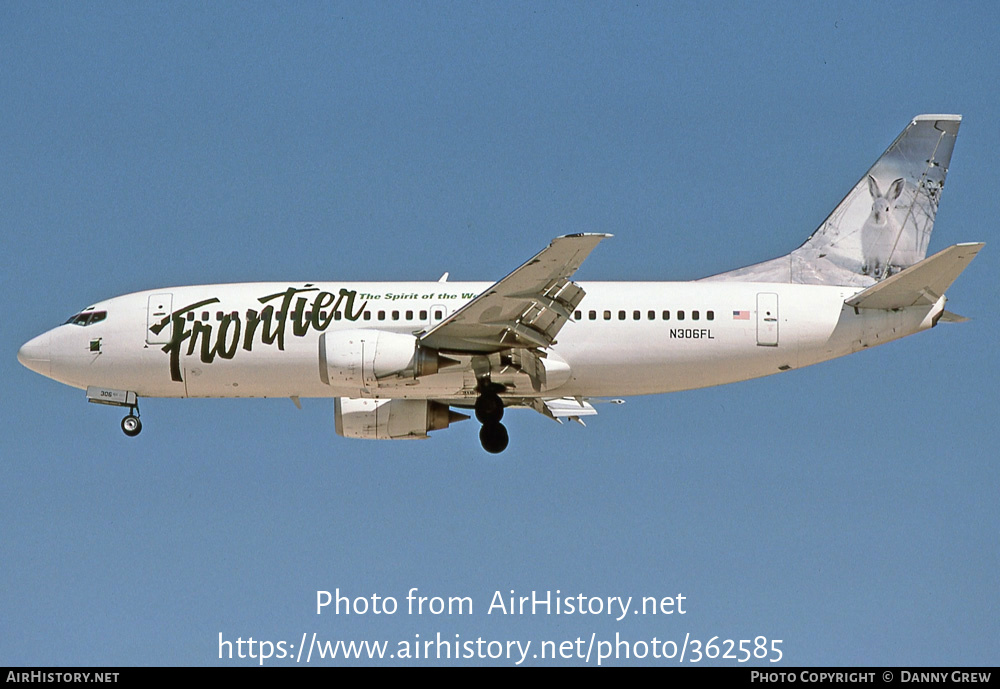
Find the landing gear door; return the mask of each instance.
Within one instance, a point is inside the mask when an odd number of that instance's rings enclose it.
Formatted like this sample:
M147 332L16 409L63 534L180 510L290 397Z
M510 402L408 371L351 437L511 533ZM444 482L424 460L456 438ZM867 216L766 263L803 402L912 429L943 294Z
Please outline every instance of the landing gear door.
M146 340L147 344L166 344L171 341L173 324L170 316L172 312L172 294L168 293L152 294L148 299ZM165 319L167 324L162 325ZM155 327L157 331L153 332Z
M757 298L757 345L777 347L779 343L778 295L774 293L758 293Z

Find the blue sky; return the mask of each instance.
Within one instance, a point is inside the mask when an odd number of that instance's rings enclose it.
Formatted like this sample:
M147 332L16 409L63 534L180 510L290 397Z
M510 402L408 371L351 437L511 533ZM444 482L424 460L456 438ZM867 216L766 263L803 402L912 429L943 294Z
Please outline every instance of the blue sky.
M1000 66L994 45L1000 12L993 3L764 4L640 3L295 3L4 3L0 8L0 136L0 279L5 297L0 366L6 385L0 449L0 663L17 665L237 664L218 658L218 637L298 641L304 632L328 639L482 638L492 640L750 638L781 639L785 665L995 665L998 659L998 431L996 194ZM353 442L334 435L332 401L144 400L142 436L129 440L118 430L119 413L17 365L17 347L93 301L133 291L182 284L268 280L434 280L449 270L453 280L498 280L561 233L612 232L576 275L580 280L689 280L784 254L801 244L913 116L926 111L964 114L930 249L981 240L988 245L949 293L950 309L973 319L823 365L749 383L605 405L587 427L557 425L527 410L508 414L511 448L496 458L480 451L475 423L463 423L422 442ZM594 596L686 596L685 616L487 616L495 590ZM352 596L470 596L472 616L315 615L316 591L338 589Z

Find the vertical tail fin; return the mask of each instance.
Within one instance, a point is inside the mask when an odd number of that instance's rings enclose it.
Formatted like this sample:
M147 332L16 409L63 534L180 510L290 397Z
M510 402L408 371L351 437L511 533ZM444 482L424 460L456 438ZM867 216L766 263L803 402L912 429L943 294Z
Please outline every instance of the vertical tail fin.
M803 245L786 256L708 278L712 280L732 280L868 286L925 259L941 194L961 120L961 115L919 115L912 121Z

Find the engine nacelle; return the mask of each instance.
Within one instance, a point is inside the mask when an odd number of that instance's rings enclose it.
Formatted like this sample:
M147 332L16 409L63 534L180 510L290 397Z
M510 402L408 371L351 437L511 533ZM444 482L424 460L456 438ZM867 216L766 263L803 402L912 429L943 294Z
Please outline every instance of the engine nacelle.
M359 329L324 333L320 340L320 375L324 382L335 387L376 388L380 379L404 377L414 378L437 373L440 366L452 361L440 356L436 351L419 346L415 335L375 330Z
M370 439L403 439L426 438L428 432L445 428L451 424L468 418L468 416L452 411L446 404L424 400L335 398L335 426L337 434L344 437Z

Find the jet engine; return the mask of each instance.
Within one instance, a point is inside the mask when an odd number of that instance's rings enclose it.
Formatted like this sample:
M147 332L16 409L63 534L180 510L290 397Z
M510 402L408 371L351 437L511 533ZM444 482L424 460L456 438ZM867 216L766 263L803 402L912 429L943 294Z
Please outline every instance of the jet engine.
M370 439L400 439L427 438L428 432L446 428L451 424L468 418L466 415L451 411L446 404L425 400L335 398L335 423L336 433L344 437Z
M324 333L319 342L320 374L322 381L334 387L347 387L362 390L378 387L378 381L388 378L414 378L437 373L440 368L459 362L441 356L437 351L420 346L415 336L409 334L375 330L359 329Z

